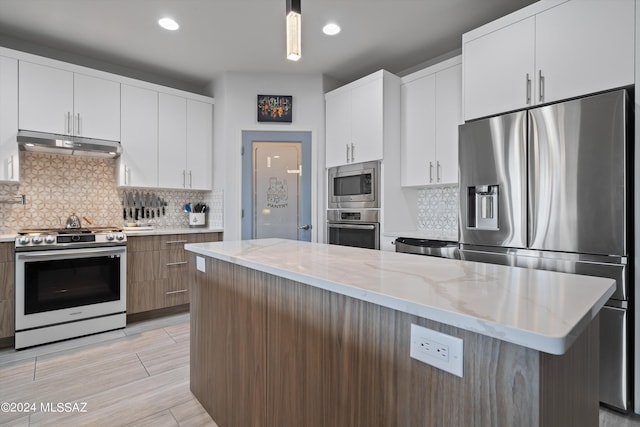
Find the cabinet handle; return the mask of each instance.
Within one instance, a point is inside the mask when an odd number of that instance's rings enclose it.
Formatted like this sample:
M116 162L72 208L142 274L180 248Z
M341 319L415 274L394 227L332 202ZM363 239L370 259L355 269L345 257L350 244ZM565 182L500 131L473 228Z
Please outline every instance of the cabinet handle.
M186 243L189 241L187 240L175 240L173 241L167 241L166 244L173 244Z
M68 112L66 116L66 125L65 132L66 134L70 134L72 133L71 116L71 112Z
M432 183L433 181L433 164L431 160L429 163L429 182Z
M183 265L189 263L186 261L183 261L179 262L175 262L167 263L166 266L170 266Z
M544 92L545 78L543 75L541 70L539 70L539 100L540 102L544 102Z
M186 170L184 170L182 171L183 179L183 188L186 188Z
M125 163L124 168L124 172L123 170L124 178L124 184L127 185L128 185L128 169Z
M166 295L170 295L175 294L187 292L187 289L183 289L183 290L172 291L166 292Z
M354 145L355 144L351 143L351 162L354 162L355 161L354 150Z
M527 73L526 76L526 103L528 106L531 102L531 81L529 73Z
M440 170L441 166L439 161L436 162L437 165L436 170L437 182L439 183L441 181L440 174Z
M77 120L76 129L76 133L75 135L79 136L82 134L81 131L81 118L79 113L77 113Z
M11 155L8 162L8 167L10 170L10 177L9 179L13 180L14 178L14 157L15 156Z
M346 160L348 164L350 162L349 157L349 144L346 144Z
M189 188L192 188L192 172L193 171L189 170Z

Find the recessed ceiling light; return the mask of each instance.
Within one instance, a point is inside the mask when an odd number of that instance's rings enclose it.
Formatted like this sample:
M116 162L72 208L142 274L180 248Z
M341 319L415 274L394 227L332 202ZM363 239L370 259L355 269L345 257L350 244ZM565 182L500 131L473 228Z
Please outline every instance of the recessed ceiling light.
M165 17L166 18L161 18L158 22L159 25L165 29L173 31L178 30L179 26L177 22L171 18Z
M334 23L327 23L323 28L323 32L327 35L334 35L338 34L341 30L340 26Z

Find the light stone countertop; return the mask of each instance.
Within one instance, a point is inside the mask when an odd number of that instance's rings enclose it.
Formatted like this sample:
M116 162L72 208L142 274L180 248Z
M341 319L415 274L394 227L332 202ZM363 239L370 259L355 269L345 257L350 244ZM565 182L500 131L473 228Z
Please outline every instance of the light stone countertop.
M157 228L151 229L140 227L140 230L133 230L129 229L124 231L128 236L148 236L155 235L178 234L209 233L214 232L223 232L223 228L179 228L171 229ZM14 242L17 235L17 233L9 234L0 234L0 243L5 242Z
M138 227L141 229L138 230L133 227L123 230L127 236L148 236L155 235L178 234L210 233L219 232L225 231L221 228L177 228L173 229L157 228L149 229L145 227Z
M433 230L414 230L412 231L388 231L382 232L383 236L390 237L401 237L421 239L442 240L447 241L458 242L458 232L449 232Z
M185 245L185 249L197 254L222 260L439 322L551 354L563 354L593 319L615 290L615 280L522 268L374 250L279 239L213 242Z

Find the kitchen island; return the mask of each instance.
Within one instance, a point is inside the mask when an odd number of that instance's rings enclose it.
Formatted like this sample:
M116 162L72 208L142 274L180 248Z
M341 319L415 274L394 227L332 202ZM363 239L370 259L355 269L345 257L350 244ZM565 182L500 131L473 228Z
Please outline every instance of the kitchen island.
M343 426L488 425L598 425L598 312L615 289L613 280L461 261L277 239L190 244L184 247L190 254L191 310L191 390L220 426L268 425ZM463 339L463 377L458 377L409 357L411 323Z

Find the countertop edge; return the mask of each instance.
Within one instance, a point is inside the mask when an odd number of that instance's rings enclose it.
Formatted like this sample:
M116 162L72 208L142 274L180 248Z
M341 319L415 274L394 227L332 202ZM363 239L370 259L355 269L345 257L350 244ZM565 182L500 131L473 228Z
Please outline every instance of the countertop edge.
M585 313L581 319L569 332L566 336L551 336L512 327L460 313L456 313L383 294L309 275L263 264L205 249L196 244L186 244L185 250L201 255L221 260L266 273L358 299L388 308L424 318L486 336L492 337L538 351L558 355L564 354L597 315L615 290L615 281L611 279L611 284L606 293Z

